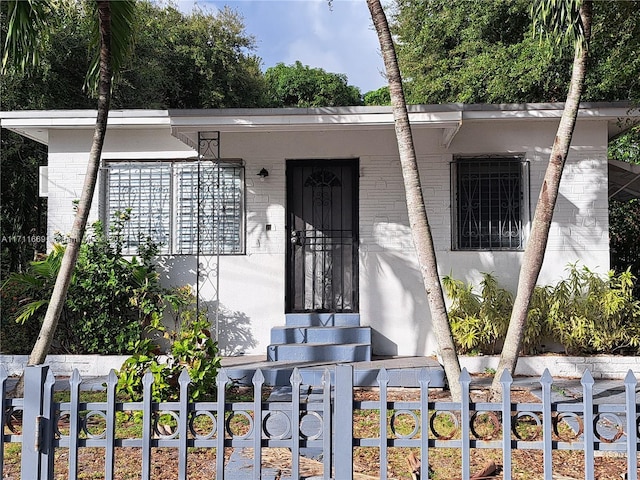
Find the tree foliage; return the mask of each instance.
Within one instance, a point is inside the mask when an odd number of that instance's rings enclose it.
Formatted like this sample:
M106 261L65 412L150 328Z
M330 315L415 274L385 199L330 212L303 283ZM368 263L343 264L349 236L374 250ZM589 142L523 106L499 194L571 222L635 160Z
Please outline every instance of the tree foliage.
M398 53L407 89L408 103L435 103L458 102L475 103L542 102L565 101L573 56L573 48L557 47L555 39L538 37L533 29L530 0L396 0L394 29L398 42ZM640 14L640 2L619 1L613 2L594 2L593 38L590 47L591 57L582 100L589 101L640 100L640 57L637 53L640 47L640 26L636 20Z
M616 201L612 199L610 202L609 235L611 254L611 268L617 271L622 271L628 269L636 276L640 278L640 244L637 239L640 238L640 202L637 198L627 202Z
M238 15L227 9L214 14L197 11L190 15L183 14L171 6L161 7L151 2L136 2L135 44L130 60L115 79L111 107L116 108L183 108L260 106L264 98L264 79L260 70L260 59L253 55L254 39L244 31L244 25ZM7 111L29 109L80 109L95 108L95 101L86 92L86 74L91 68L90 44L92 37L92 20L82 2L60 2L60 8L46 18L48 31L38 37L38 68L31 69L28 75L19 68L8 65L0 83L0 108ZM8 272L20 271L39 252L46 250L46 200L38 197L38 167L46 164L46 149L32 141L4 130L0 137L2 153L0 160L2 173L1 207L2 253L2 277L6 278ZM0 2L0 26L4 38L8 32L9 2ZM18 7L27 6L28 2L17 2ZM2 54L10 55L6 48Z
M145 1L138 4L137 23L137 33L134 52L130 64L124 68L121 76L117 81L113 99L114 105L120 108L207 108L252 107L260 106L264 89L259 57L253 54L255 47L255 39L246 33L242 18L227 7L214 14L197 10L187 16L171 6L162 8L150 2Z
M291 65L279 64L266 70L265 74L266 90L266 105L273 107L325 107L362 105L361 91L356 87L348 85L346 75L327 72L320 68L312 68L298 61Z

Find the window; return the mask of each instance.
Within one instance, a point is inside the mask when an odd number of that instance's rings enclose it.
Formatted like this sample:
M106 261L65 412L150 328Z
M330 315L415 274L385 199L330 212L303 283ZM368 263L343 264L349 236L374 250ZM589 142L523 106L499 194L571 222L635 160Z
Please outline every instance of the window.
M148 162L110 163L107 167L107 221L111 220L115 211L131 210L131 218L123 231L126 251L134 254L139 244L149 238L161 246L161 253L186 254L215 254L218 250L222 254L244 254L244 169L239 163L184 162Z
M524 227L528 219L528 163L520 157L494 157L457 158L452 164L453 220L454 231L453 238L453 248L460 250L520 250L524 248Z

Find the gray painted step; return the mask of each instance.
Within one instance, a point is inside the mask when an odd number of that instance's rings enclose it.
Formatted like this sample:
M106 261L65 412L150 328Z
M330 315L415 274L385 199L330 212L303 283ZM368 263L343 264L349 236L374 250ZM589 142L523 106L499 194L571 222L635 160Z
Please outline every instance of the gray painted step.
M300 326L298 327L274 327L271 331L271 344L330 343L340 344L357 343L371 344L371 327L312 327Z
M275 362L278 361L303 361L307 362L316 361L345 362L359 362L371 360L371 344L355 344L291 344L269 345L267 352L267 360Z
M352 326L356 327L360 325L360 315L356 313L297 313L295 314L286 314L285 318L286 322L286 326L291 327L301 326L318 327Z

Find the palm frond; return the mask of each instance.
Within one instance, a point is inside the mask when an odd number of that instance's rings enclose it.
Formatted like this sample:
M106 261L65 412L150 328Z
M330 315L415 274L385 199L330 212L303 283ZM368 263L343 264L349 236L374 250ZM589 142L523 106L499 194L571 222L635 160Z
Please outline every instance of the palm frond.
M135 0L108 1L111 14L111 62L112 70L116 75L120 70L133 50L136 13L136 4ZM100 29L98 13L98 1L91 1L88 6L89 7L88 14L94 18L90 47L93 54L89 70L84 84L92 90L96 89L99 76L100 64Z
M581 48L585 40L584 27L580 15L580 9L584 0L534 0L532 7L532 14L534 31L538 34L553 38L559 43L565 41L576 45Z
M7 30L2 57L1 73L5 73L9 66L14 66L23 72L39 64L40 54L48 37L48 26L47 19L52 15L52 6L49 2L34 0L9 0L7 8Z
M41 309L49 304L49 299L45 299L41 300L36 300L31 302L24 305L18 309L15 321L18 323L23 324L31 318Z

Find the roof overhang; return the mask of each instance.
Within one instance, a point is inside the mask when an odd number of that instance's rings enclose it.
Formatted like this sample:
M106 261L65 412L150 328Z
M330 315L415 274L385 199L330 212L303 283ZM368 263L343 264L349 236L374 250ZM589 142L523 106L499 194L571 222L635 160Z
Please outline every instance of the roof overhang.
M192 147L197 148L198 132L213 130L223 132L256 131L254 132L293 131L364 130L393 128L394 120L392 107L330 107L324 108L254 109L194 110L168 110L171 121L172 134ZM408 109L412 129L427 128L441 128L443 142L449 142L460 127L462 120L462 110L453 106L413 106Z
M43 144L48 145L49 139L49 132L53 130L74 129L94 129L98 112L94 110L55 110L43 111L21 110L23 111L0 112L0 126ZM128 128L150 128L161 126L170 127L170 122L167 110L110 110L108 121L108 128L113 129Z
M167 127L175 137L197 150L198 132L209 131L232 132L261 131L298 131L384 129L393 128L394 119L392 107L327 107L329 108L172 110L110 110L108 125L110 129L152 128ZM562 113L563 103L548 104L502 104L498 105L474 104L413 105L408 107L412 129L440 129L442 146L449 146L466 122L498 122L528 120L560 119ZM95 125L96 111L79 110L26 111L0 112L0 126L47 145L50 131L57 129L92 129ZM607 121L609 139L613 138L640 121L640 112L626 103L583 103L579 112L579 120Z

